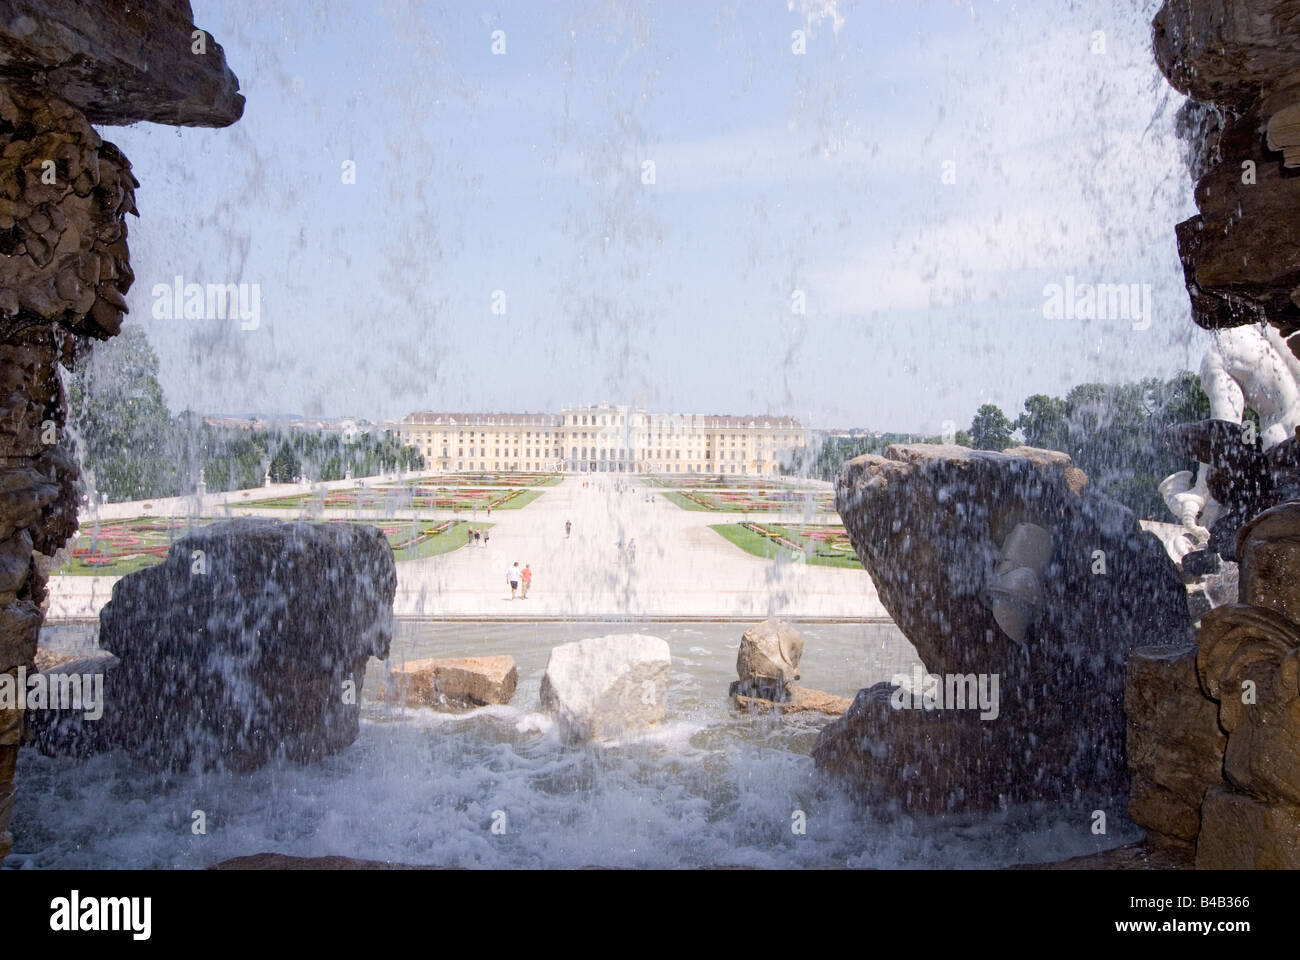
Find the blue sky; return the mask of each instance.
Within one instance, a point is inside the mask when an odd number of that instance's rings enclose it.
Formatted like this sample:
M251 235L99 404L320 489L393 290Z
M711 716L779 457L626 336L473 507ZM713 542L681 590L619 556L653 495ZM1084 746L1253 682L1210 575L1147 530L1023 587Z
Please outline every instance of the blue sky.
M220 131L141 126L102 130L130 156L141 183L130 242L137 279L128 301L157 348L172 409L392 417L417 409L553 410L566 403L606 399L683 412L784 412L818 425L939 432L945 419L964 424L986 400L1014 413L1029 393L1062 393L1081 380L1121 380L1197 367L1205 339L1191 325L1172 226L1195 211L1171 121L1181 99L1161 79L1149 53L1152 3L994 2L757 2L290 3L197 0L195 19L222 43L249 103L242 122ZM1043 287L1072 275L1080 282L1151 283L1156 311L1151 330L1135 331L1128 322L1044 320ZM180 274L193 283L260 283L261 327L243 331L235 320L155 320L150 289ZM493 290L505 291L506 316L491 313ZM806 54L793 54L791 31L806 31ZM806 315L792 313L792 291L804 291ZM506 54L491 53L495 30L505 31ZM341 183L346 160L356 162L356 184ZM644 162L654 162L655 183L641 182Z

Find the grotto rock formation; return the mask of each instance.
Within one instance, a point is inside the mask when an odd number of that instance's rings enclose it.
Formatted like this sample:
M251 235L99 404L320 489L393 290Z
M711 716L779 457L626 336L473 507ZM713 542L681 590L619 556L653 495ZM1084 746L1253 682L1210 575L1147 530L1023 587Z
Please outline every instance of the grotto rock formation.
M118 657L121 664L108 675L103 729L110 744L130 749L149 762L172 767L249 769L278 756L305 763L351 745L357 734L365 666L371 656L388 657L397 571L387 539L378 528L351 524L239 519L201 527L172 544L164 563L121 577L101 615L100 646Z
M135 181L127 158L95 132L90 123L123 124L146 120L222 127L240 118L243 102L220 48L207 35L203 53L195 53L193 16L187 0L162 0L133 8L107 0L3 0L0 4L0 674L32 665L45 602L48 559L77 528L77 466L62 438L66 409L57 366L70 366L78 353L118 332L126 309L124 296L131 284L125 215L135 212ZM23 719L16 709L0 710L0 860L9 852L15 766Z
M823 730L813 752L819 765L845 778L853 791L870 800L928 812L994 808L1006 800L1065 799L1100 791L1122 791L1125 778L1122 700L1125 664L1132 650L1152 641L1185 645L1192 636L1184 586L1159 540L1141 529L1133 513L1088 488L1086 476L1064 454L1021 447L1001 453L938 445L899 445L846 463L837 481L836 507L884 605L932 674L942 678L938 691L959 693L967 708L924 709L924 692L883 685L860 692L846 715ZM997 702L981 709L973 695L980 681Z

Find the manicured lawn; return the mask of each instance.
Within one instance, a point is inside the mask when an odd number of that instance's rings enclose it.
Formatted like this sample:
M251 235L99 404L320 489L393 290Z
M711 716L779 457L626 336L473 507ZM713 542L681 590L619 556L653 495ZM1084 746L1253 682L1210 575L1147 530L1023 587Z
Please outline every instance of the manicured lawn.
M864 569L852 548L842 526L834 525L790 525L747 523L711 525L711 528L734 544L754 555L770 559L783 556L788 559L795 559L797 549L802 552L808 564L857 569Z
M413 535L414 523L382 527L393 547L394 557L397 562L422 559L446 553L467 545L466 533L468 529L489 530L494 524L462 521L443 521L437 524L421 523L419 533Z

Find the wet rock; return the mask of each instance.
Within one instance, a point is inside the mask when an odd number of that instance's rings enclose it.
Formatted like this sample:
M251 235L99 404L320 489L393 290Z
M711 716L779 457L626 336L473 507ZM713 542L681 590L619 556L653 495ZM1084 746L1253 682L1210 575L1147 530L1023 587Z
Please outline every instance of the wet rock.
M1219 727L1217 706L1200 688L1196 667L1196 646L1176 648L1143 648L1135 651L1128 664L1124 706L1127 722L1127 744L1130 779L1129 815L1135 823L1169 837L1194 842L1200 830L1200 811L1207 789L1221 783L1226 736Z
M408 706L425 706L437 709L474 707L509 703L515 693L518 677L514 657L505 655L456 659L429 659L411 660L391 669L391 692L381 688L381 699L390 699Z
M148 4L133 5L92 0L10 0L4 5L6 22L0 29L0 78L29 83L80 108L93 123L118 125L149 121L174 125L218 127L230 125L241 117L245 100L238 92L238 81L226 64L223 50L212 36L204 34L199 48L189 0L156 0Z
M670 671L670 650L667 642L657 637L640 634L618 634L586 639L553 648L541 683L540 696L543 710L554 718L563 737L569 741L608 740L658 723L664 719Z
M842 716L852 704L852 699L794 685L782 688L782 698L776 699L743 693L741 681L734 681L729 688L729 695L737 708L748 712L787 714L816 713L831 716Z
M109 672L119 665L118 657L104 651L94 651L78 654L57 654L38 648L33 669L28 675L38 672L48 677L49 693L45 704L39 709L28 707L25 716L23 743L33 745L44 754L84 757L111 746L108 726L102 723ZM64 693L62 697L55 694L61 689Z
M1064 454L1023 448L997 453L933 445L897 446L846 463L837 482L837 510L886 608L934 676L998 682L997 716L982 721L976 709L896 710L885 697L860 694L846 716L823 729L813 754L820 765L843 774L858 794L928 810L992 808L1009 799L1073 799L1081 792L1121 793L1125 787L1123 698L1125 662L1139 645L1190 643L1191 629L1184 584L1158 539L1142 530L1131 511L1087 488L1087 478Z
M1202 827L1197 845L1196 864L1197 869L1233 870L1238 869L1300 869L1300 806L1261 800L1222 784L1212 788L1207 794L1202 810Z
M121 665L110 675L105 722L114 740L152 761L171 766L251 768L279 755L298 761L313 760L351 744L358 732L360 695L367 659L388 657L396 574L391 550L380 529L365 526L238 519L199 528L173 544L164 563L122 577L101 614L100 646L120 657Z
M766 620L743 633L738 653L737 666L740 688L745 695L780 700L786 699L785 690L794 681L800 678L798 667L803 653L804 643L802 635L790 624L778 621Z
M1300 198L1300 184L1288 174L1300 163L1300 80L1300 4L1291 0L1167 0L1153 20L1153 45L1157 62L1173 86L1194 99L1181 113L1180 134L1188 140L1189 170L1196 183L1196 202L1201 213L1176 226L1178 244L1195 322L1207 329L1268 322L1288 337L1300 327L1300 308L1293 296L1300 279L1300 239L1295 214Z

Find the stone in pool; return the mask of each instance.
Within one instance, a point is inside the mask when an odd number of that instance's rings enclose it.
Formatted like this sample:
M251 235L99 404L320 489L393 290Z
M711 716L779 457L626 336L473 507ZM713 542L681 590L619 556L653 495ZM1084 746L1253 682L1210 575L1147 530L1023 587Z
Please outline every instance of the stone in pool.
M539 692L543 710L555 719L563 738L572 742L612 739L663 721L670 673L670 647L662 638L640 634L615 634L564 644L552 649Z
M386 687L380 689L380 699L393 700L409 706L422 706L437 709L477 707L492 704L508 704L515 693L518 677L514 658L508 655L457 659L429 659L411 660L393 668L391 676L391 692Z
M107 678L105 723L112 742L159 766L251 769L279 756L299 762L314 760L352 744L358 734L361 690L368 658L388 656L397 573L388 540L378 528L350 523L311 523L239 518L199 528L172 544L165 562L119 579L101 615L100 645L122 661Z

